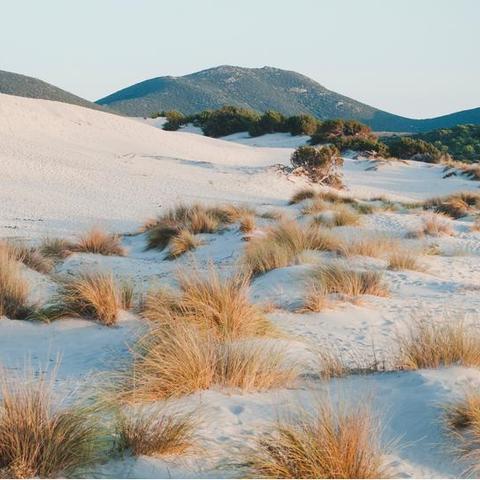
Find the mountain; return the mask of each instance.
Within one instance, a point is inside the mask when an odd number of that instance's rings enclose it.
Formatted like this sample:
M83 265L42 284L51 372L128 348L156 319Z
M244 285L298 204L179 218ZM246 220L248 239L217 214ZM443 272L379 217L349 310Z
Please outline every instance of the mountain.
M61 102L98 110L106 110L105 108L98 105L41 80L31 77L15 73L0 70L0 93L24 97L49 100Z
M332 118L358 119L378 131L417 132L462 123L480 123L480 108L424 120L411 119L380 110L327 89L315 81L301 74L272 67L254 68L247 68L232 66L221 66L179 77L165 76L144 81L116 92L97 101L101 105L107 106L124 114L136 116L148 116L155 112L176 109L187 115L207 109L216 109L228 104L256 110L262 112L269 109L277 110L287 115L307 113L321 119Z

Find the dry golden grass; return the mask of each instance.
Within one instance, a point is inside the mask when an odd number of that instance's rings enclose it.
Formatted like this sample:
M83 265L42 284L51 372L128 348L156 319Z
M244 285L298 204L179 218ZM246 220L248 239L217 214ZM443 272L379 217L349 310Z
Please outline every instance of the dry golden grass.
M181 454L193 447L196 441L195 436L198 422L192 413L183 414L166 412L163 408L139 408L129 409L127 413L122 412L118 415L117 424L118 446L120 451L128 451L135 456L143 455L150 456L160 456Z
M476 435L480 440L480 394L474 390L466 391L465 397L458 401L445 405L445 418L448 428L458 430L469 428L476 431Z
M451 322L433 323L421 321L414 324L404 333L398 336L399 351L398 366L407 369L436 368L444 366L459 365L476 367L480 366L480 333L471 327L467 327L461 322Z
M312 215L320 213L330 209L331 208L331 204L318 197L315 197L303 206L301 213L305 215Z
M224 344L208 332L201 332L195 326L179 320L174 322L163 323L153 328L138 342L135 350L133 369L128 375L120 394L125 400L133 402L149 401L186 395L199 390L206 390L215 385L239 388L246 391L263 390L280 386L287 386L298 374L296 365L286 365L283 351L271 344L229 343Z
M179 272L180 295L176 296L170 292L162 290L147 296L144 313L145 317L158 323L166 321L171 322L184 321L196 326L203 331L207 331L218 338L224 340L232 340L247 337L274 335L278 333L259 307L251 303L249 299L249 276L238 274L223 279L217 270L211 266L206 274L202 275L196 270L184 270Z
M425 201L423 207L426 209L434 209L435 212L442 213L456 219L468 215L473 208L480 209L480 194L476 192L472 192L464 191L441 197L432 198Z
M422 226L418 230L410 232L407 236L414 238L421 238L426 235L435 236L440 236L444 235L453 237L454 233L451 222L448 217L443 214L439 213L432 213L423 215L422 222Z
M388 478L388 472L385 466L386 447L382 446L380 438L381 434L379 423L366 406L334 408L330 401L326 400L317 406L315 412L311 414L301 411L293 418L278 420L271 428L270 432L259 437L254 448L249 451L246 460L254 477L267 478Z
M49 258L42 254L41 250L34 247L30 247L20 242L0 242L0 249L7 249L14 258L29 268L41 273L49 273L53 267L53 261Z
M47 378L43 375L35 379L31 373L24 377L7 377L3 371L0 377L0 387L2 399L0 405L0 477L5 478L55 478L81 475L104 457L106 446L104 442L105 434L92 408L75 406L65 400L59 402L52 396L54 378Z
M193 234L204 233L213 233L217 231L220 226L220 222L210 211L199 208L197 209L193 209L190 215L189 221L189 225L183 228L188 228Z
M171 319L172 315L182 314L180 305L181 299L180 295L168 288L162 287L160 288L152 289L145 295L141 309L142 316L151 322L162 323Z
M134 285L130 280L125 280L121 282L119 289L120 303L122 309L126 310L130 310L133 306L135 291Z
M295 263L298 254L290 249L286 246L281 244L270 242L265 238L252 239L247 245L243 257L243 262L247 270L255 276L265 273L274 269L288 266Z
M272 209L261 214L260 217L265 219L274 220L281 221L279 220L285 219L285 215L286 215L282 210L276 209Z
M346 205L338 204L330 208L329 215L321 215L314 218L314 222L318 224L323 225L330 228L344 226L354 226L359 225L361 220L361 216L354 210Z
M383 280L382 273L374 271L358 271L352 270L339 263L333 263L328 265L316 267L311 273L312 280L320 286L327 294L332 293L342 294L351 297L355 297L361 295L371 295L384 297L389 295L389 291Z
M393 252L388 258L388 268L391 270L405 270L422 271L423 267L418 263L418 258L416 254L408 251L399 250Z
M299 313L316 312L320 312L332 306L332 301L328 297L328 293L325 288L322 284L312 283L307 286L303 306L299 309Z
M311 188L304 188L294 193L289 202L290 205L300 203L305 200L314 198L317 194L315 190Z
M21 265L16 259L9 248L0 248L0 316L6 316L13 319L22 319L30 315L32 309L28 302L29 286L21 271Z
M208 213L218 220L217 221L223 224L229 224L237 222L241 220L244 216L249 215L255 216L256 212L255 209L247 206L241 206L230 204L225 204L227 205L222 205L208 208Z
M478 391L468 390L462 399L451 403L444 406L444 419L447 430L451 435L455 441L454 452L470 466L465 473L471 476L477 477L480 470L480 395Z
M171 259L175 259L189 251L196 249L197 247L201 245L201 241L192 233L186 229L182 229L174 236L169 240L168 247L168 253L167 258Z
M119 310L122 304L121 294L112 275L103 273L82 273L74 277L64 280L61 285L58 294L54 297L50 303L35 313L35 318L45 321L52 321L67 316L77 316L96 320L104 325L109 326L116 324L118 316Z
M127 374L126 383L121 394L126 400L133 402L151 401L190 394L196 391L209 389L214 383L217 360L217 343L212 336L201 334L196 328L183 322L177 322L163 323L154 327L137 342L134 354L133 370Z
M343 377L353 370L349 368L339 353L330 348L320 347L316 346L314 351L316 363L316 369L321 379L326 380L333 378Z
M303 227L294 220L285 220L267 230L264 236L256 238L250 241L245 250L243 257L243 263L247 269L254 275L259 275L274 269L288 266L293 264L298 260L298 256L305 250L329 250L333 251L337 249L342 241L329 232L322 230L320 226L312 224L307 227Z
M147 236L147 248L163 250L169 244L170 240L177 235L183 230L188 230L191 234L206 233L215 233L221 226L222 220L225 224L228 217L228 213L220 208L208 208L201 204L195 204L188 206L183 204L179 204L169 210L154 222L150 220L148 224L144 226Z
M291 362L286 364L285 347L261 342L249 343L243 342L222 344L217 347L218 362L215 381L222 386L241 389L243 391L264 391L274 388L287 387L293 384L299 374L297 366Z
M328 202L340 204L353 204L357 201L352 197L347 195L343 195L333 190L324 190L317 193L316 196L318 198Z
M44 256L48 258L55 260L62 260L72 254L72 243L66 240L58 238L45 238L42 242L39 248L39 252Z
M312 222L304 231L305 239L304 249L323 251L340 251L343 245L343 240L331 232Z
M399 246L398 240L392 238L384 235L378 235L376 236L366 236L355 239L349 242L345 242L341 244L338 253L344 256L365 256L377 258L383 257L390 252L398 250Z
M117 235L109 234L96 226L89 231L79 237L78 241L71 245L71 250L75 252L80 252L91 253L109 256L112 255L119 256L123 256L126 254L125 250L121 245L120 237Z
M241 219L239 228L241 232L248 234L254 231L256 227L255 222L255 216L251 214L245 214Z
M305 236L304 232L298 223L292 220L284 221L269 229L263 237L256 238L249 242L246 247L243 258L243 262L246 268L254 275L258 275L274 269L284 267L293 264L297 257L305 248Z

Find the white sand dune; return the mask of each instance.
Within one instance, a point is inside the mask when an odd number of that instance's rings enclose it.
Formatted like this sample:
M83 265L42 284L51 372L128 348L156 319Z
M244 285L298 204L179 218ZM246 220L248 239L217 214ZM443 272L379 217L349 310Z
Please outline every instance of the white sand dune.
M19 236L34 241L47 234L71 235L93 224L102 224L112 231L131 232L146 218L179 201L235 202L252 203L262 211L277 207L290 216L300 216L301 205L286 205L291 193L306 182L300 178L282 175L271 168L275 164L288 164L293 138L257 138L256 143L276 147L251 147L229 141L211 139L192 133L163 131L149 123L59 103L0 95L0 237ZM382 416L385 441L396 440L389 458L394 475L404 478L459 477L467 467L452 453L452 440L441 432L441 405L461 395L466 388L480 388L479 369L456 367L443 369L356 375L327 382L317 380L291 389L246 394L218 389L199 393L177 400L178 408L201 408L203 421L198 435L204 451L185 458L164 459L149 457L115 459L98 467L97 476L134 478L242 476L242 471L217 468L232 464L232 453L266 431L266 423L299 402L308 408L325 393L352 402L367 399ZM261 304L271 302L281 308L269 313L269 319L293 338L282 340L292 355L309 356L309 345L332 347L348 360L352 354L371 359L374 348L378 359L392 359L397 334L413 319L462 321L480 328L480 232L471 232L472 217L451 221L455 236L405 240L405 233L419 226L421 211L381 211L363 216L359 227L337 227L334 232L347 238L378 233L401 239L409 250L421 252L427 245L438 249L439 255L419 255L425 271L389 271L385 259L357 257L348 258L349 267L382 271L392 296L385 298L367 296L360 304L343 303L319 313L298 314L305 291L305 275L315 262L329 262L331 254L311 252L310 262L274 270L252 281L251 299ZM137 314L122 312L118 326L111 329L83 319L66 318L48 325L0 317L0 363L8 369L20 369L28 358L43 366L53 365L60 354L57 388L69 390L96 383L95 373L114 369L128 358L128 347L143 324ZM212 261L225 274L237 268L245 243L236 225L218 234L201 235L202 244L195 252L195 258L184 256L175 261L166 261L162 252L145 250L145 235L125 236L122 241L129 254L125 257L75 253L56 267L55 274L65 275L88 270L106 270L133 281L137 292L142 294L152 285L172 284L179 266L204 268ZM445 178L441 166L412 162L383 164L373 171L371 162L346 159L344 169L346 188L357 197L369 198L383 195L395 199L415 200L462 190L478 190L478 184L460 176ZM24 269L32 287L31 301L44 302L57 290L54 278ZM260 229L272 223L259 217L255 220Z

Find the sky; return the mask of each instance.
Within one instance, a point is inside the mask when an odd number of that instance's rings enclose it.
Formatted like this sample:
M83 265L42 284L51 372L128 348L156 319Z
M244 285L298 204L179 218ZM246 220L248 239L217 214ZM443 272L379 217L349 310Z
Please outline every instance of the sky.
M177 76L223 64L251 67L273 66L305 74L330 89L386 111L415 118L425 118L480 106L480 0L75 0L0 0L1 15L0 38L0 69L34 76L90 100L96 100L119 89L149 78L167 75Z

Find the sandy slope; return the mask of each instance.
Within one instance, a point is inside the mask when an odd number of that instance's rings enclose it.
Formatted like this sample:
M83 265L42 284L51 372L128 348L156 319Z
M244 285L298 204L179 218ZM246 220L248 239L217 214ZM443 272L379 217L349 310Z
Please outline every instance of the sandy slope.
M105 223L111 228L122 231L133 227L152 214L161 206L179 201L191 201L195 199L222 201L229 199L248 200L256 203L275 202L294 189L293 183L266 172L267 166L288 161L289 152L283 149L252 148L190 134L182 134L182 142L178 141L178 134L166 132L140 123L134 120L65 104L0 95L0 200L2 211L0 223L2 235L29 234L78 230L92 223Z
M183 132L167 132L134 120L61 103L0 95L0 200L2 207L0 230L1 235L40 235L77 231L91 224L104 224L109 228L120 231L131 229L163 207L179 201L191 201L198 199L209 201L246 201L257 204L275 204L288 197L301 181L272 174L268 167L279 163L288 164L291 148L251 147ZM375 172L368 171L369 164L362 162L348 162L345 171L347 183L355 193L365 196L386 193L399 197L418 198L465 188L476 188L469 181L456 179L442 180L441 167L421 164L386 166ZM276 135L274 144L282 145L280 136ZM285 140L291 147L292 136L286 135Z
M184 132L168 133L133 120L72 106L0 95L0 237L18 235L34 240L47 233L71 234L93 223L104 223L113 230L124 231L135 228L145 218L177 200L239 201L256 204L262 212L274 206L291 215L299 215L299 206L286 206L289 195L303 182L281 176L268 168L275 163L287 163L293 145L274 139L278 148L255 148ZM177 401L178 408L200 407L205 419L199 435L207 453L168 461L148 457L118 459L99 467L98 475L112 477L206 477L239 476L239 471L220 471L217 465L229 463L240 445L247 445L266 428L266 422L299 401L309 408L321 394L371 401L384 420L386 441L398 439L389 458L396 477L448 477L461 475L467 465L458 462L451 451L451 440L441 433L441 404L462 394L465 388L480 386L479 370L456 367L448 369L355 376L329 382L313 381L293 389L243 395L233 391L214 390L193 395ZM389 298L366 297L360 305L345 303L320 313L300 314L294 311L304 296L304 274L312 266L306 263L272 271L252 282L251 298L258 303L272 302L280 308L270 313L269 318L296 339L284 344L293 354L308 356L306 345L332 346L348 359L352 353L369 356L374 345L378 358L387 360L395 346L395 335L413 319L465 321L480 326L480 232L470 232L471 217L452 222L456 236L408 241L412 250L436 243L442 255L420 257L425 272L387 271L385 260L362 257L349 258L350 266L382 270L392 293ZM87 320L67 319L47 325L0 318L0 362L10 369L22 368L26 357L43 366L54 364L60 354L59 389L94 383L96 373L114 368L128 356L128 346L143 323L137 316L124 312L117 328L105 328ZM204 244L197 250L195 260L185 256L176 261L165 261L161 252L145 250L144 235L124 237L127 257L107 257L89 254L75 254L57 266L55 273L63 275L86 270L112 270L118 278L134 279L137 292L144 292L151 284L171 284L177 267L195 264L203 269L211 260L226 273L235 269L245 243L236 225L219 235L201 235ZM419 199L463 189L478 190L478 184L457 176L444 179L441 167L412 162L385 164L373 171L371 162L345 159L345 179L350 192L366 198L384 194L392 198ZM400 238L420 224L419 213L386 211L364 216L361 227L338 227L334 232L347 237L376 232ZM32 286L32 300L43 301L55 292L56 286L52 278L24 269ZM311 262L328 260L328 254L311 254ZM268 224L268 220L256 219L260 228Z

